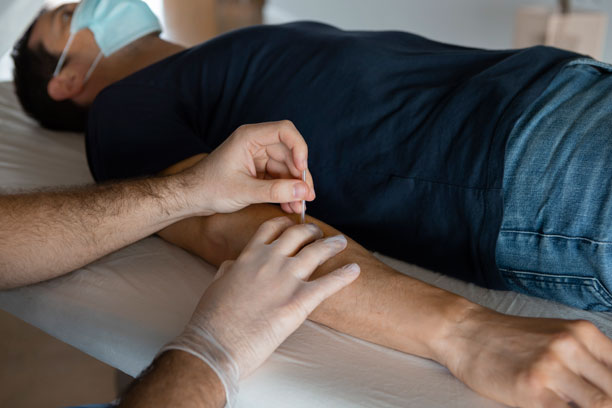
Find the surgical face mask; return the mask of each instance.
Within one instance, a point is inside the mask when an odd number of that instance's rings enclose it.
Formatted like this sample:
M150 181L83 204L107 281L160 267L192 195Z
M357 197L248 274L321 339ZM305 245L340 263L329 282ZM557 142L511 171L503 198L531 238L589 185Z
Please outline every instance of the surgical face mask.
M67 53L76 35L80 30L88 29L93 33L95 40L101 51L96 58L85 76L84 82L86 82L103 56L107 57L132 42L148 34L161 31L161 26L158 19L149 8L147 4L140 0L83 0L76 8L71 20L70 35L67 43L61 55L54 73L54 77L58 75L65 61Z

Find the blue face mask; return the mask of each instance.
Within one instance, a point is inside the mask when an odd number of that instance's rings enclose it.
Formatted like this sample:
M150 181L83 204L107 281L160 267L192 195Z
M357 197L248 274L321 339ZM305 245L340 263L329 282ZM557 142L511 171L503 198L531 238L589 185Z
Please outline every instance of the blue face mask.
M54 73L54 77L58 75L65 61L67 53L75 36L80 30L88 29L93 33L95 40L101 51L96 58L85 76L84 82L86 82L103 56L108 56L136 40L148 34L161 31L161 26L157 18L150 9L147 4L140 0L82 0L72 16L69 39L61 55Z

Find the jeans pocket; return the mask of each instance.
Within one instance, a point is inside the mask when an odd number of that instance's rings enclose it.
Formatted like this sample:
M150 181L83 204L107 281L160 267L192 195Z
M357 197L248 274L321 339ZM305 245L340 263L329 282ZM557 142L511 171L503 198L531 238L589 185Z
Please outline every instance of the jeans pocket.
M580 309L594 311L612 311L612 295L607 289L597 278L566 275L557 275L535 272L500 269L501 273L510 289L517 292L559 302Z

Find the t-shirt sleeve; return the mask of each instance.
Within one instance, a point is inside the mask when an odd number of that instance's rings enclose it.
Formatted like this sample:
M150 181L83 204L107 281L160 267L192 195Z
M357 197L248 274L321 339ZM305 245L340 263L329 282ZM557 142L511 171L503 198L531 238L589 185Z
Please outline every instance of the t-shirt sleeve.
M86 140L87 158L92 175L97 182L154 175L178 162L200 153L209 153L210 149L198 135L196 115L190 110L194 109L177 100L175 95L156 88L140 85L117 84L103 90L95 100L90 110Z

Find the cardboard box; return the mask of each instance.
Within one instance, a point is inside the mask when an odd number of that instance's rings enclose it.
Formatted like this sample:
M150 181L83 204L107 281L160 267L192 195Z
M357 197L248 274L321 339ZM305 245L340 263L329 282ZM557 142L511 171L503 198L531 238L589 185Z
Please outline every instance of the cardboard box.
M517 9L513 47L522 48L542 44L565 49L588 55L597 59L601 59L603 55L608 20L608 16L604 13L588 11L575 11L564 14L554 9L536 6L524 6Z

